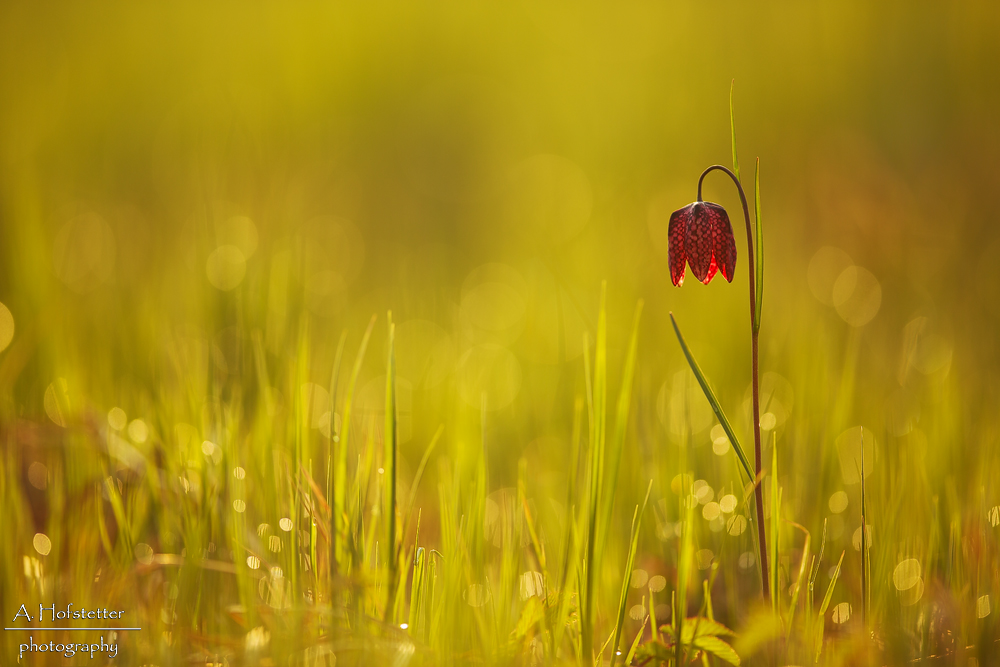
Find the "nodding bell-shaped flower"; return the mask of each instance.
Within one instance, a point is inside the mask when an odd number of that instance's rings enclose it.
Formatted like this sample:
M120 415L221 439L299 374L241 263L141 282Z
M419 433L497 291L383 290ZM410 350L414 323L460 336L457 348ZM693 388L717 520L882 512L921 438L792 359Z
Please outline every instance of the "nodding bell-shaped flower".
M672 282L676 287L683 284L686 263L690 265L692 271L699 281L707 285L719 270L728 282L732 282L735 272L737 252L733 230L727 213L722 206L710 202L698 201L671 213L668 231L668 258Z

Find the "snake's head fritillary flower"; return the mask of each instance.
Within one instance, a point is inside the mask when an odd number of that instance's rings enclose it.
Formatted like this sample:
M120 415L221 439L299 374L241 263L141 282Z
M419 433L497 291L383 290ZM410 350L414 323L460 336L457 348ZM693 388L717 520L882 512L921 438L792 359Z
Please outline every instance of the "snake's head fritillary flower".
M692 271L699 281L707 285L718 270L731 283L734 277L737 254L735 239L728 215L722 206L708 202L698 201L676 211L670 217L668 232L668 258L672 282L676 287L683 284L686 263L690 265Z

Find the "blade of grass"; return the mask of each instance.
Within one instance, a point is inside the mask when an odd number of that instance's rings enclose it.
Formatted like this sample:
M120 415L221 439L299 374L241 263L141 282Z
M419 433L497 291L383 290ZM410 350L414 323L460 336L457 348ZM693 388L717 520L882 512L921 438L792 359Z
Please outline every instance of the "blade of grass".
M651 614L645 617L634 639L623 663L625 665L631 665L644 633L645 628L647 623L652 623L654 627L654 637L655 635L655 616ZM650 608L652 611L652 603L650 603Z
M797 577L793 588L786 634L790 635L792 630L799 596L804 582L806 578L807 568L807 562L810 558L811 536L808 530L801 525L797 523L789 521L792 526L797 528L805 534L805 539Z
M343 330L339 339L334 363L331 372L329 395L330 416L328 444L328 458L326 492L325 496L328 503L334 502L333 493L335 470L335 445L339 440L339 434L336 428L336 415L340 370L348 331ZM336 557L335 546L336 517L331 510L330 517L329 533L330 537L329 572L331 579L336 567L335 561Z
M596 557L598 541L598 516L600 509L601 489L604 476L604 446L606 405L606 283L602 283L602 287L595 349L592 391L591 391L589 360L585 353L585 370L590 398L591 413L590 428L590 482L588 502L588 520L585 582L582 633L583 661L587 664L593 663L593 628L596 616L594 582L598 561Z
M396 498L397 450L397 430L394 339L395 328L390 310L387 315L388 331L388 353L386 375L384 427L383 434L383 464L385 471L386 496L385 511L387 516L386 537L386 559L389 572L388 597L385 620L395 624L397 597L399 547L397 543L396 526L397 503Z
M670 313L671 322L683 352L691 369L699 383L716 416L730 441L748 479L752 481L755 477L751 466L730 422L709 383L689 349L680 331L674 316Z
M603 492L601 525L599 536L607 535L610 528L618 477L624 444L626 429L628 422L637 356L639 325L643 307L643 301L639 300L636 306L630 339L616 411L616 422L606 455L606 466L608 470ZM600 548L605 542L601 540L597 557L600 562L602 555Z
M408 530L409 523L416 498L417 490L429 459L443 435L445 425L441 424L430 441L422 456L410 487L410 492L408 496L406 508L406 514L402 526L401 534L405 536Z
M781 492L778 482L778 465L776 441L776 433L772 430L772 455L771 478L771 536L770 543L771 557L769 563L772 613L779 615L778 584L778 545L779 537Z
M737 150L737 143L735 125L734 100L734 91L735 81L734 78L731 82L730 99L730 109L731 135L734 173L739 181L740 178L740 173Z
M583 406L584 400L578 396L574 405L573 429L571 439L572 445L567 496L566 534L564 539L563 562L557 596L557 613L553 623L552 645L549 653L555 657L560 647L565 626L563 622L566 616L570 599L567 589L577 563L577 544L576 540L577 528L577 520L575 508L576 489L579 471Z
M844 557L846 551L843 551L827 589L817 617L819 628L816 638L816 647L815 660L818 661L822 651L822 647L825 624L825 615L832 597L835 585L839 577Z
M346 498L346 475L348 448L350 440L353 402L356 386L365 354L376 319L373 315L364 335L355 361L345 397L342 424L342 431L338 447L334 479L333 511L335 524L337 528L332 534L336 556L335 563L339 565L345 562L346 554L343 543L350 530L350 524L345 514Z
M862 533L861 540L862 576L861 582L862 590L862 624L868 630L870 606L870 551L868 545L868 531L864 461L864 431L862 426L861 431L860 475L861 484L861 527Z
M634 511L631 529L630 545L623 577L619 601L616 624L611 652L611 667L615 667L617 661L621 632L624 621L627 599L631 576L638 544L640 526L648 501L651 491L653 482L651 479L648 484L647 489L641 508L637 505Z

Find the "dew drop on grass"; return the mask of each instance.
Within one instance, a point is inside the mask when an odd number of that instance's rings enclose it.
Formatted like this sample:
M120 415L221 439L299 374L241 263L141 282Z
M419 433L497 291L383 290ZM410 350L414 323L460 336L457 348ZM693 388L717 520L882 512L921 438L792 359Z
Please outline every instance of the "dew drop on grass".
M713 501L705 504L702 510L702 515L705 520L711 521L719 517L721 510L720 504Z
M45 556L49 554L51 550L51 541L49 537L42 533L37 533L34 537L32 543L35 550L41 555Z
M519 581L519 589L520 597L522 601L535 596L540 597L544 597L544 579L541 573L536 571L528 571L521 574Z
M977 618L985 618L991 614L990 596L987 594L978 598L976 607L977 611Z
M852 536L852 543L856 551L860 551L862 546L862 531L860 525L854 532ZM871 525L867 525L865 530L866 540L866 547L871 548L872 544L872 529Z
M902 591L907 590L914 586L920 578L921 570L919 561L913 558L909 558L901 561L895 568L893 572L893 583L897 590Z
M46 414L52 422L61 427L66 427L69 408L68 383L64 378L58 378L48 385L44 394L43 405Z
M246 507L245 501L241 499L235 499L233 502L233 509L238 513L242 513L245 511Z
M246 259L243 253L238 247L231 245L222 245L215 249L209 256L206 263L206 275L212 286L221 291L229 291L237 287L242 281L246 272Z
M244 468L238 466L233 469L233 474L235 478L241 480L245 478L246 473Z
M844 602L835 606L831 613L831 617L834 623L838 624L842 624L848 621L851 615L851 607L849 603Z
M134 442L142 444L148 439L149 431L147 424L142 419L135 419L129 423L127 430L129 438Z
M848 498L847 493L841 490L833 493L828 500L829 509L836 514L842 513L848 507Z
M39 490L44 490L47 488L48 478L48 472L45 465L37 461L31 463L28 469L28 479L30 484L35 488Z
M735 495L731 494L727 494L720 498L719 503L720 510L724 513L732 513L736 507L737 503L737 499Z
M285 532L290 532L293 527L293 523L291 519L287 517L284 517L279 520L279 528Z
M712 441L712 449L715 454L721 456L726 454L730 448L730 442L721 424L717 424L710 430L710 437Z
M646 607L641 604L636 604L631 607L629 611L629 617L636 621L641 621L645 618L646 612Z
M246 562L249 568L253 570L257 570L260 566L260 559L256 556L251 555L247 557Z
M649 590L655 593L662 591L666 585L666 578L661 575L655 575L649 579L648 584Z
M849 266L838 277L833 286L832 297L836 311L845 322L854 327L863 326L873 319L878 312L881 304L882 293L879 281L870 271L858 266Z
M473 607L480 607L484 605L489 601L490 597L489 589L485 588L482 584L472 584L466 589L464 597L467 603Z
M736 515L727 520L727 531L730 536L739 536L746 530L747 524L746 518L742 515Z
M7 348L13 338L15 329L14 320L11 312L4 303L0 303L0 352Z
M144 565L148 565L152 563L153 559L153 550L151 546L145 543L137 543L134 549L134 555L139 562Z
M119 407L113 407L108 413L107 418L109 426L114 429L120 431L126 427L127 423L127 416L124 410Z
M643 569L634 569L631 574L630 579L630 586L633 588L642 588L648 583L649 577L648 572Z
M704 504L713 500L715 494L714 489L702 480L698 480L703 483L700 485L696 481L693 487L694 494L697 498L699 503Z

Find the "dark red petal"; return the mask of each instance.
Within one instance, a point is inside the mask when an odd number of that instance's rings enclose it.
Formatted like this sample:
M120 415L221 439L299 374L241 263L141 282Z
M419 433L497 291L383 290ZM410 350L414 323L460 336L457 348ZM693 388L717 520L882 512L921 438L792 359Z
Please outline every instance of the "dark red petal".
M687 231L691 224L693 204L671 213L668 230L668 261L673 285L678 286L683 283L687 258L685 246Z
M688 261L693 273L699 281L705 283L710 278L709 274L712 264L713 251L715 244L713 236L714 226L712 222L713 212L710 207L701 201L692 205L692 218L687 227L687 233L685 239L685 247Z
M714 241L713 258L719 269L728 282L732 282L735 272L737 253L736 244L730 220L725 210L720 206L710 205L715 213L713 217L713 237Z
M707 274L704 280L702 280L703 284L708 284L719 268L716 261L716 257L713 255L710 266Z

